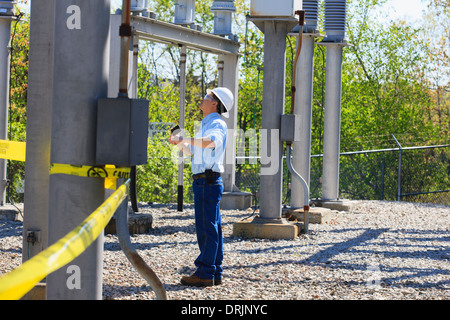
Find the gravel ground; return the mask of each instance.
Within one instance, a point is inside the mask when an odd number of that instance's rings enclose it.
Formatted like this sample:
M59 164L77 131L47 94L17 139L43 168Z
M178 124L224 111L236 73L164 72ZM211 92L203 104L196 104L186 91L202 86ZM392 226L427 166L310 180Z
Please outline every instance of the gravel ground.
M224 242L224 280L221 286L198 288L180 285L180 277L194 273L195 268L193 262L198 253L193 216L193 207L187 206L184 212L177 212L175 205L142 205L141 212L153 214L153 230L146 234L133 235L131 239L137 251L157 274L165 286L169 299L184 300L283 300L300 299L393 300L450 300L450 207L426 204L373 201L361 201L349 212L334 212L331 222L320 224L310 224L310 233L293 240L244 239L232 236L233 224L249 216L251 212L234 210L222 211ZM105 299L120 300L143 300L156 298L154 293L128 261L121 250L116 235L105 235L103 284ZM0 274L10 271L21 263L22 225L21 221L0 221Z

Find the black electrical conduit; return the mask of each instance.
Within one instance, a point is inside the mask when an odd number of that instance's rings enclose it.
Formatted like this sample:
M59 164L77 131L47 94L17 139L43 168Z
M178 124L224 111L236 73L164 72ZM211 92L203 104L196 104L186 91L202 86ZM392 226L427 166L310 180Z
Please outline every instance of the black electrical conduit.
M119 207L114 215L116 223L116 230L120 245L127 258L139 273L149 284L154 291L156 295L157 300L167 300L167 295L164 287L157 275L146 263L136 251L131 243L128 224L128 198L127 196Z
M138 212L139 211L137 203L136 181L136 166L132 166L130 170L130 188L129 186L130 194L130 201L134 212Z

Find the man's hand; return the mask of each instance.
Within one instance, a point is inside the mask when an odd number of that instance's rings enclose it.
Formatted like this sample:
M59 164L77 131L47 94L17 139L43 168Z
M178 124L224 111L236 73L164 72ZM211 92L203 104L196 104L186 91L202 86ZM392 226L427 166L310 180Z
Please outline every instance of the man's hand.
M170 144L175 145L176 145L182 142L183 138L183 137L176 135L175 136L171 134L170 133L169 142Z
M182 146L179 144L183 142L183 145L190 145L188 144L201 148L213 148L215 147L215 143L210 138L206 137L194 139L190 138L183 138L182 136L176 135L171 134L169 138L169 143L173 145L177 145Z
M192 154L188 145L188 143L184 142L183 143L183 138L182 136L174 135L171 134L169 138L169 143L173 145L177 145L183 153L188 155L192 155Z

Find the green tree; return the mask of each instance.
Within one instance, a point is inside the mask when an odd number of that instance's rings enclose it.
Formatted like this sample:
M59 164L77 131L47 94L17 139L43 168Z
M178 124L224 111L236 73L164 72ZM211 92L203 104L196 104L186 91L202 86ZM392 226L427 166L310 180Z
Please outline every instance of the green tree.
M178 123L180 96L179 92L180 78L179 70L180 60L180 50L178 46L173 46L151 42L140 42L140 60L138 74L138 96L149 100L150 122ZM178 167L173 157L177 148L167 143L168 133L149 139L149 150L148 165L138 167L138 180L137 187L140 201L174 202L177 196L177 177ZM217 58L209 54L192 50L187 50L185 117L185 129L188 135L194 136L194 124L201 119L201 112L198 107L207 89L217 85ZM196 2L196 23L202 26L204 32L212 32L214 15L210 10L213 1ZM173 22L173 1L156 0L152 2L151 9L156 12L158 19L168 22ZM189 159L187 159L184 172L185 176L185 199L193 199L189 191L190 177L190 166Z
M28 47L29 31L29 17L20 14L18 20L12 22L11 39L10 83L9 119L8 120L8 139L12 141L26 141L26 124L27 114L26 110L27 102L28 72L28 59L29 51ZM7 197L14 202L23 201L23 186L25 166L23 162L7 160L7 178L9 182L7 189ZM15 12L19 12L17 6Z
M344 49L342 105L341 151L348 151L386 147L396 147L390 134L395 134L401 141L402 145L448 143L449 117L449 88L450 70L448 52L450 35L448 3L441 0L427 0L428 8L423 23L416 28L401 20L382 24L374 14L386 0L348 0L347 39L353 45ZM179 47L143 41L140 46L138 81L138 97L150 100L150 122L178 122L179 90ZM238 128L260 130L262 109L264 36L253 23L247 21L246 16L249 12L250 0L236 0L233 31L240 36L241 48L238 117ZM11 93L9 113L9 140L25 141L28 58L28 17L23 17L18 23L14 22L12 30ZM174 201L177 165L171 159L174 149L167 144L166 137L162 136L158 139L149 140L149 164L138 169L142 191L139 195L141 201ZM198 106L207 88L217 86L217 57L206 53L188 50L186 104L186 129L192 135L194 131L194 121L202 118ZM312 139L312 154L322 153L326 50L323 46L316 46L315 58ZM212 0L196 1L196 22L207 32L213 32L213 14L210 10ZM169 0L152 0L149 5L161 21L173 22L174 12L174 2ZM286 58L286 111L290 108L290 80L295 49L294 39L288 39ZM12 183L8 196L18 200L14 188L23 178L23 163L8 161L8 178ZM365 178L366 183L375 191L377 183L376 178L369 170L373 166L379 166L383 159L372 160L366 159L355 174ZM246 165L237 168L243 173L254 175L256 166ZM448 177L444 170L433 175L443 183ZM323 33L323 1L321 1L322 10L319 14L319 29ZM343 167L355 165L356 157L341 162ZM441 168L448 157L444 154L435 166ZM347 187L348 192L358 191L362 186L353 185ZM423 168L418 170L427 175L432 175ZM410 163L419 161L416 154ZM322 165L314 165L313 170L318 169ZM189 175L188 163L185 172ZM424 179L425 184L432 182ZM160 161L159 156L167 160Z
M423 39L429 48L429 54L426 61L427 66L426 71L421 78L427 87L430 98L430 102L426 110L428 121L432 121L436 129L436 136L440 143L448 143L449 139L450 107L450 54L449 50L450 46L450 9L448 1L436 0L428 0L428 4L423 21L424 28L419 36Z
M403 147L422 144L435 144L441 141L442 128L426 113L433 100L427 85L426 75L429 71L430 64L438 58L430 49L429 44L420 36L423 29L413 27L402 21L393 21L389 24L382 24L373 13L384 2L367 0L365 1L350 1L350 12L347 25L347 36L351 46L344 49L342 92L341 152L392 147L397 147L391 135L393 133L401 142ZM376 199L379 192L380 170L384 160L367 156L341 157L341 181L341 190L358 198L364 198L363 194ZM401 173L405 177L415 177L419 174L425 176L430 174L429 170L418 167L415 163L420 162L417 154L413 160L404 162ZM440 169L435 172L434 179L441 176L441 170L447 164L439 163ZM367 185L373 190L368 192ZM421 163L426 163L424 157Z

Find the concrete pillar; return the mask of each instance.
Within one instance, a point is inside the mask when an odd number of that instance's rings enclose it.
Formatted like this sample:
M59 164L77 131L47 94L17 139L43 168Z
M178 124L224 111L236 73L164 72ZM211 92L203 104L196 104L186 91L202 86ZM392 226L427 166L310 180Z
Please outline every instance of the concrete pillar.
M109 55L109 32L110 0L57 0L55 4L55 21L53 95L52 110L51 163L78 165L95 165L97 99L107 98ZM81 177L54 173L50 178L49 223L49 245L51 245L77 226L103 202L105 192L103 179ZM102 270L103 236L101 236L72 262L51 274L47 278L47 299L60 299L75 300L79 299L92 300L102 298ZM77 266L78 273L74 276L68 267ZM77 286L68 286L69 281L77 281Z
M25 172L25 187L23 233L23 253L22 258L23 262L34 256L48 246L49 175L48 170L50 162L51 123L53 65L54 14L55 0L33 0L30 7L30 29L29 62L28 82L26 155ZM27 242L27 231L39 232L39 241L32 243Z
M280 123L281 115L284 114L285 97L286 55L286 38L288 30L286 21L264 21L264 33L265 37L264 56L263 101L262 104L262 134L266 133L266 139L261 139L261 155L260 200L260 217L264 219L274 219L281 218L283 158L283 146L279 139Z
M219 74L218 81L218 86L222 87L226 87L231 90L234 96L235 102L230 114L229 118L223 118L227 125L228 129L228 136L225 155L223 179L224 187L224 192L222 196L220 205L222 209L237 209L241 210L249 208L251 206L252 198L252 194L247 192L241 192L235 184L236 156L237 122L237 115L239 103L238 87L239 71L239 57L235 55L223 55L219 57L218 70Z
M180 128L185 129L185 107L186 85L186 65L187 57L186 53L187 51L186 46L181 46L180 51L180 87L179 116L179 124ZM184 156L183 152L179 149L178 160L178 194L177 203L178 201L177 209L179 212L183 212L184 187L183 189L184 181Z
M14 2L12 1L3 1L0 4L1 13L0 14L0 139L4 140L8 140L8 124L9 90L10 60L10 45L11 23L13 16L13 12L12 10ZM0 205L3 206L6 202L7 163L7 159L0 159Z
M312 122L312 109L313 87L314 63L314 34L303 34L302 49L297 66L296 79L295 114L300 116L301 127L296 129L301 131L301 140L293 142L293 155L292 164L295 169L304 179L309 187L310 183L311 134ZM304 203L304 192L302 183L296 179L292 179L291 188L291 207L303 208L306 205L310 205Z
M323 44L327 47L326 64L325 95L324 128L323 157L323 173L322 200L337 200L339 196L339 167L340 145L341 111L342 69L342 65L343 47L346 43L330 43Z
M278 20L263 20L256 18L255 23L265 34L264 47L264 76L263 81L262 126L260 134L260 150L261 164L260 187L260 214L251 220L240 221L233 225L233 234L240 237L275 239L294 239L299 233L299 226L290 223L281 217L283 164L283 145L280 139L281 117L284 113L285 102L286 58L286 37L289 31L299 22L294 19Z
M235 186L236 142L236 138L235 134L237 127L238 95L238 89L239 69L238 56L232 55L221 55L219 61L219 85L228 88L234 94L234 103L233 107L229 113L229 118L222 117L226 123L228 128L228 136L225 154L223 181L224 185L224 192L232 192L238 190Z

